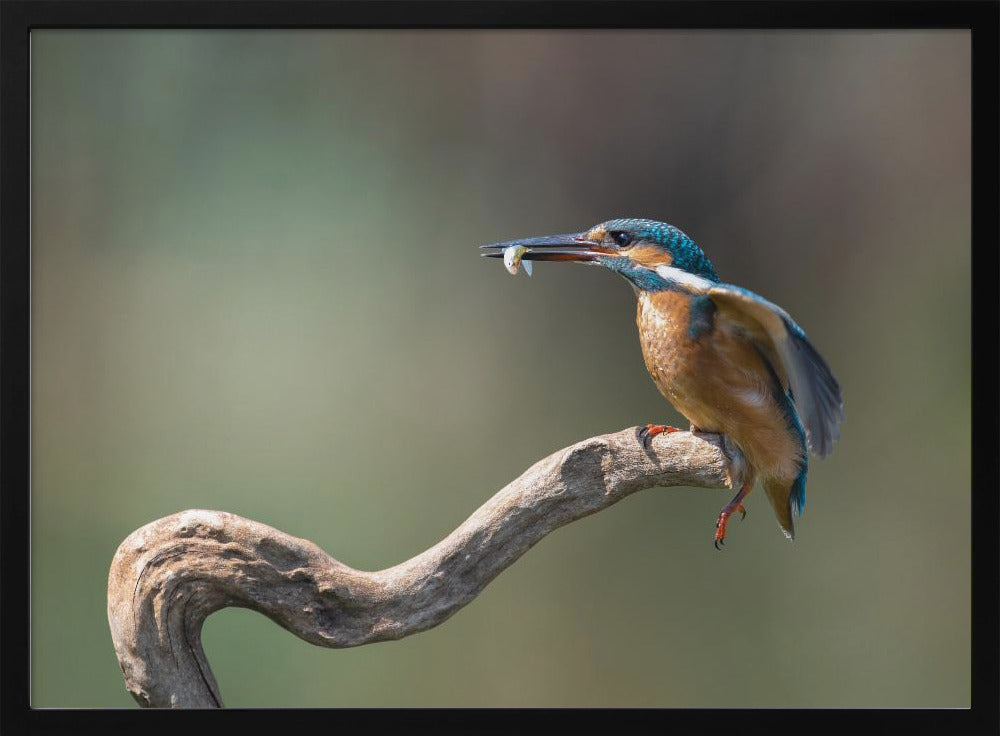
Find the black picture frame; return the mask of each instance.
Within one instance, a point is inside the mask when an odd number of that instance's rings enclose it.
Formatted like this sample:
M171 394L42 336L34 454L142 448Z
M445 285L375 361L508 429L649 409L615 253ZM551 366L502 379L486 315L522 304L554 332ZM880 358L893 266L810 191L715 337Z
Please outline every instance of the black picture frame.
M38 28L439 28L908 29L971 29L973 82L973 439L973 528L972 707L967 710L657 710L529 711L503 710L338 712L333 727L376 726L411 730L557 730L582 727L629 732L680 727L684 732L779 733L874 733L917 728L947 733L996 733L1000 727L998 700L998 547L997 366L998 188L998 37L1000 4L991 1L895 2L720 0L715 2L554 0L449 0L313 2L309 0L164 2L66 0L32 2L5 0L2 4L2 210L0 374L2 381L2 464L0 468L0 561L2 565L2 700L0 732L14 734L147 729L152 724L175 729L250 728L282 723L281 713L231 710L210 718L189 711L158 715L138 710L32 710L29 705L29 430L30 426L29 219L29 32Z

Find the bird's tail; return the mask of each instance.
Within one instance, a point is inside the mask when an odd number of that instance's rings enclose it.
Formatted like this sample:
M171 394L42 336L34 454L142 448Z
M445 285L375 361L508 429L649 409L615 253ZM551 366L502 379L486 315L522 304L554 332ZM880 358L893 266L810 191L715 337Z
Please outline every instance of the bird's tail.
M764 489L783 532L790 539L794 539L794 526L790 490L786 481L773 478L765 478L763 482Z
M786 479L767 477L763 479L764 489L781 528L787 538L794 539L793 508L800 516L805 499L806 463L803 458L801 470L798 475L790 485Z

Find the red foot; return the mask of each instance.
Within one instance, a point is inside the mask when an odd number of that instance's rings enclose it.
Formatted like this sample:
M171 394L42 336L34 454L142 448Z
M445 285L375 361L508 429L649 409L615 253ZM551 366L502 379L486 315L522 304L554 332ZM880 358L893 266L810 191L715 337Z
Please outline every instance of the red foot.
M714 542L715 549L721 549L726 533L726 527L730 516L737 511L741 513L741 519L745 519L747 512L742 503L742 499L749 493L751 485L744 485L734 499L722 509L717 520Z
M669 425L648 424L638 430L637 437L646 449L650 448L653 437L665 433L671 433L681 431L680 429Z

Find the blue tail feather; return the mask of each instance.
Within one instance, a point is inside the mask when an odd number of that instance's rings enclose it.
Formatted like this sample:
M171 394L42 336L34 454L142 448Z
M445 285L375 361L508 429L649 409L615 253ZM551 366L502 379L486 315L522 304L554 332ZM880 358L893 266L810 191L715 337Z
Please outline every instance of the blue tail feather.
M805 489L806 485L807 468L808 462L807 457L804 453L800 472L793 483L790 493L790 499L796 515L801 516L805 505L806 497Z

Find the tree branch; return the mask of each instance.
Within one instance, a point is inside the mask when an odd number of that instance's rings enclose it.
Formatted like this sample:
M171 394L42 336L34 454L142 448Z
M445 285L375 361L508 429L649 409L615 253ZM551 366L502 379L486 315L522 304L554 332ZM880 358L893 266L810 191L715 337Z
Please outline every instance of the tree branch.
M654 486L732 487L741 463L737 451L716 436L679 432L655 437L652 450L642 448L633 428L582 441L542 459L492 497L444 540L404 563L375 573L355 570L332 558L316 545L254 521L221 511L190 510L164 517L138 529L122 542L111 563L108 585L108 615L114 645L129 693L144 707L223 707L219 689L201 647L201 627L208 614L230 605L259 611L307 642L335 649L400 638L437 626L472 600L490 581L554 529L607 507L637 491Z

